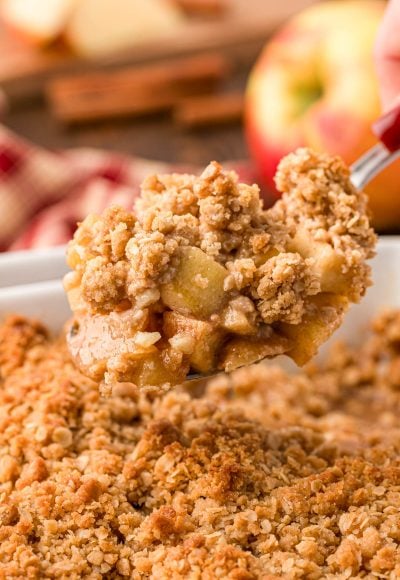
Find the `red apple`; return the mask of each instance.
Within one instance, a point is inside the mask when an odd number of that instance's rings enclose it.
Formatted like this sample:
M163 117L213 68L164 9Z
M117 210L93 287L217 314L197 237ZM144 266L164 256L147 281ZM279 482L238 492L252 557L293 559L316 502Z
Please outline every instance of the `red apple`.
M385 2L378 0L332 0L317 4L300 13L279 30L264 49L250 76L246 99L246 129L250 149L268 186L274 188L273 179L280 158L300 146L308 146L318 150L340 155L349 165L376 141L371 130L371 123L382 114L372 56L375 35L385 7ZM376 227L383 229L400 226L400 162L396 162L371 182L367 189Z

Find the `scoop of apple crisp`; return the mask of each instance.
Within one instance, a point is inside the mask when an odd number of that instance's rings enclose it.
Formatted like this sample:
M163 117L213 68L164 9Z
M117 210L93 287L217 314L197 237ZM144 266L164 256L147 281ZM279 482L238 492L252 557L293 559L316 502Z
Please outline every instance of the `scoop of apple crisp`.
M269 210L262 210L258 187L239 183L236 174L225 172L213 161L200 176L176 174L150 177L145 181L134 214L113 206L101 216L90 215L80 225L68 249L68 262L73 271L65 277L65 287L75 316L68 334L69 348L80 369L88 376L109 385L125 380L142 387L166 387L181 382L190 371L207 373L218 370L229 371L265 358L285 353L301 365L308 361L339 324L350 301L359 301L369 283L369 268L365 261L373 255L375 236L368 221L365 196L351 185L348 170L340 160L301 149L282 160L275 180L283 197Z

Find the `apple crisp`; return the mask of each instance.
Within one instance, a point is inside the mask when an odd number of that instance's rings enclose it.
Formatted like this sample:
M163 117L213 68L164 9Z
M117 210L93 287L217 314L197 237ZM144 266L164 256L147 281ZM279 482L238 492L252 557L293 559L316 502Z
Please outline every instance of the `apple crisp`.
M213 161L200 176L174 174L149 177L144 183L134 214L113 206L100 216L90 215L81 223L68 249L68 262L73 271L65 277L65 287L75 316L68 334L69 348L80 369L91 378L106 385L129 381L141 387L167 387L181 382L189 372L208 373L218 370L229 371L267 357L286 354L301 365L308 361L339 324L350 301L358 301L369 284L369 268L365 261L373 255L375 237L368 220L365 195L352 187L348 170L340 160L302 149L282 160L275 181L283 196L271 209L263 210L257 186L239 183L236 174L225 172Z
M400 578L400 312L387 312L374 322L372 334L358 350L338 344L321 368L310 366L296 375L287 375L279 368L260 364L213 379L196 395L180 386L167 393L149 393L129 383L120 383L110 398L101 397L97 383L83 375L71 361L64 339L52 340L41 325L16 316L8 318L0 327L0 578L142 579L213 580L388 578Z

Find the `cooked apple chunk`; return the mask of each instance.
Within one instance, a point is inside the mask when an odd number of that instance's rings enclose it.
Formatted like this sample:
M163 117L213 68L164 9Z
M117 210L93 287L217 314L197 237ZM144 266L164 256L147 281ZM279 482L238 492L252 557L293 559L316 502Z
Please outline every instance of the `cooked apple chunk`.
M224 267L197 247L184 247L177 253L179 261L171 282L161 285L161 297L164 304L173 311L195 316L200 319L208 319L212 314L220 312L222 306L227 299L227 295L224 289L224 281L228 273Z
M191 367L194 371L206 373L215 368L219 350L221 346L224 335L224 330L219 326L207 321L199 320L183 316L177 312L167 311L164 315L164 323L163 330L171 345L175 349L187 355Z
M322 293L314 297L310 297L301 325L292 325L284 323L280 324L280 331L289 340L291 347L287 354L300 366L303 365L315 355L319 348L329 337L336 329L340 324L343 316L349 305L349 300L344 296L328 293Z
M351 282L356 279L358 270L360 265L356 263L351 268L347 268L345 256L339 252L327 242L314 240L311 234L300 227L296 232L290 247L299 253L305 258L311 258L310 268L314 273L320 282L320 288L322 292L348 293L351 289ZM357 285L355 285L356 293L353 300L357 301L358 296ZM362 270L365 266L361 264Z
M263 210L257 185L240 184L234 172L224 172L216 162L210 164L199 177L188 175L151 176L145 182L133 213L113 206L101 216L89 216L78 228L68 250L68 261L73 271L65 277L65 287L74 313L73 330L68 339L71 353L83 372L106 383L109 391L118 381L130 381L141 387L167 387L182 381L189 372L206 374L235 368L284 353L301 365L307 362L340 323L349 303L360 299L369 284L369 267L366 262L374 253L375 236L369 225L365 194L352 187L348 170L339 159L302 149L282 160L275 179L283 197L271 209Z
M289 351L289 341L282 336L280 336L268 328L269 332L260 332L259 335L247 337L235 337L230 340L223 349L221 355L220 369L229 372L241 367L257 362L266 358L272 358Z

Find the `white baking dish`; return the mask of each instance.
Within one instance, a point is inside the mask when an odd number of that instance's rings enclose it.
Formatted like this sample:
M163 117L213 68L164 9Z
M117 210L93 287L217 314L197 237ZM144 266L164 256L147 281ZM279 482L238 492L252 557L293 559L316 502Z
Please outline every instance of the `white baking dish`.
M6 253L0 255L0 319L7 313L18 313L40 319L54 332L58 332L64 323L70 315L70 311L61 282L63 276L68 270L65 260L65 247L58 247L49 249Z
M365 331L372 317L385 308L390 307L400 308L400 236L389 236L380 238L376 257L371 261L373 284L367 291L360 303L352 306L346 316L343 324L320 351L326 350L333 342L339 338L355 344L363 340L365 336Z
M38 318L48 325L54 331L59 331L64 323L71 314L61 284L61 277L67 269L64 258L65 248L55 248L55 249L5 254L0 256L0 317L9 312L19 313ZM400 307L400 236L380 238L377 255L372 262L374 285L368 289L367 294L359 305L352 306L342 326L327 343L323 350L327 348L331 342L339 337L351 342L358 342L363 339L365 329L373 314L386 307Z
M66 246L59 246L53 248L28 251L8 252L0 255L0 288L13 286L50 280L60 280L67 270L65 258Z

